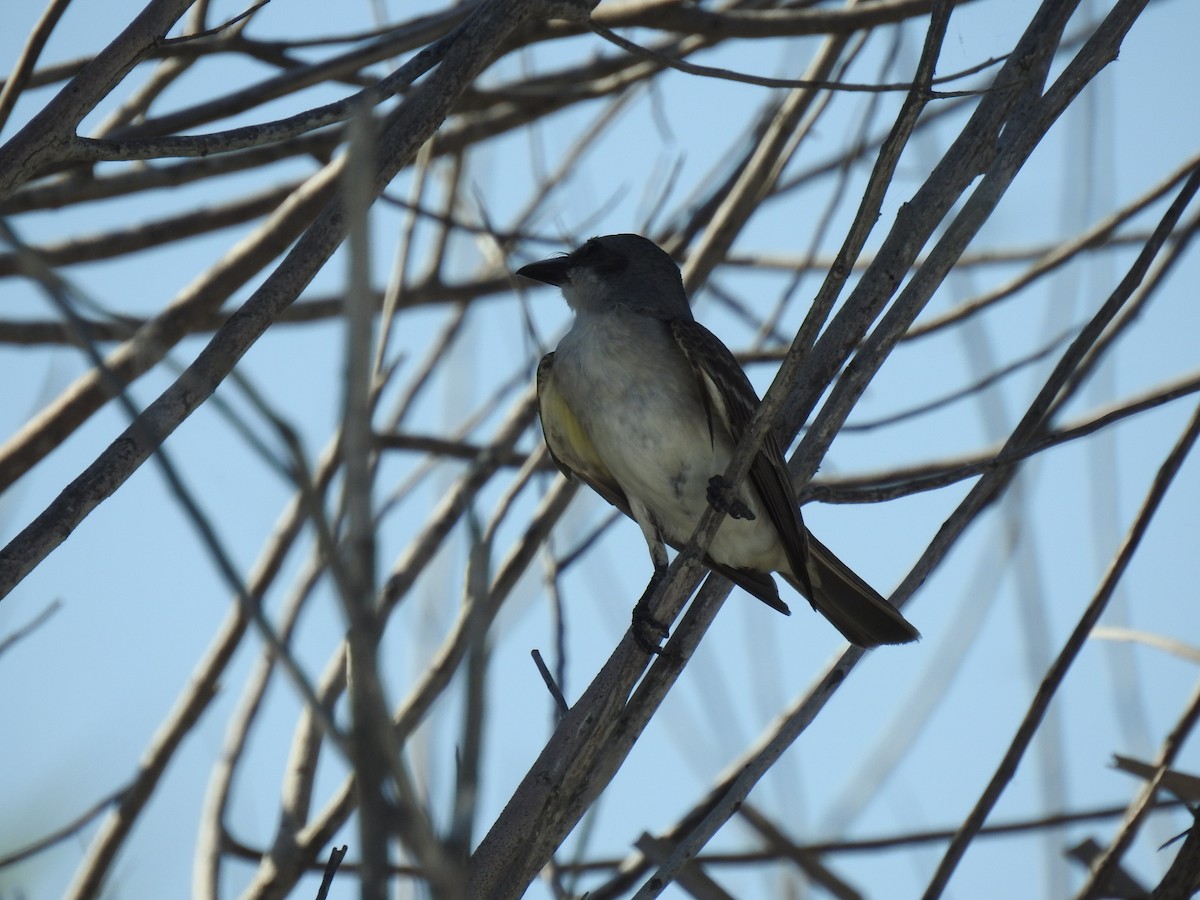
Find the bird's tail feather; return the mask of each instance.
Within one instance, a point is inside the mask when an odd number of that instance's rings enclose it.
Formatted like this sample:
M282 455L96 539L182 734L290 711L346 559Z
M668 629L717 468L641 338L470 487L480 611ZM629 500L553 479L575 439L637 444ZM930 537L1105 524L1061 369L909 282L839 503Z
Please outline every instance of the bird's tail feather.
M718 564L707 558L705 563L772 608L786 615L791 615L788 605L779 597L778 588L770 574Z
M808 599L851 643L867 648L883 644L902 644L918 639L921 635L899 612L810 533L808 537L808 574L812 583L814 595ZM798 591L803 593L796 579L785 573L784 577Z

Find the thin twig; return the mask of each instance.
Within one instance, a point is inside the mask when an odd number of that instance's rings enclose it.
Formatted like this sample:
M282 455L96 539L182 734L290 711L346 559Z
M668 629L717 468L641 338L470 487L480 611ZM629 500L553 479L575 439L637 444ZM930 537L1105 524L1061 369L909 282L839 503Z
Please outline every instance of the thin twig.
M1020 760L1029 745L1046 710L1116 588L1178 470L1200 434L1200 406L1190 423L1164 461L1127 535L1109 568L1102 583L1047 673L1010 746L988 785L946 851L923 896L927 900L941 896L956 866L1014 774ZM1145 811L1148 801L1138 801L1123 832L1131 832ZM1200 712L1200 694L1179 726L1189 725ZM1173 757L1174 744L1167 743L1160 761L1160 771L1165 769ZM1118 861L1123 845L1113 844L1105 861ZM1147 787L1151 799L1157 783L1156 778ZM1098 883L1094 874L1092 884Z

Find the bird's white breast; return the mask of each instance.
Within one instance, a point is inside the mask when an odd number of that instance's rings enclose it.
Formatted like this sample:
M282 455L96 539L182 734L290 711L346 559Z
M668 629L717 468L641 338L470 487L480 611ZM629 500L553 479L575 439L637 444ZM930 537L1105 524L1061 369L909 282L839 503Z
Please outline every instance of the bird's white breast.
M689 363L663 323L603 312L578 315L571 331L562 339L555 353L555 383L626 495L641 501L652 513L665 538L679 544L686 542L707 505L708 479L723 472L732 456L733 442L721 424L715 421L711 434L699 387ZM754 521L726 519L709 550L714 559L735 566L767 570L785 568L779 540L751 489L742 490L757 517Z

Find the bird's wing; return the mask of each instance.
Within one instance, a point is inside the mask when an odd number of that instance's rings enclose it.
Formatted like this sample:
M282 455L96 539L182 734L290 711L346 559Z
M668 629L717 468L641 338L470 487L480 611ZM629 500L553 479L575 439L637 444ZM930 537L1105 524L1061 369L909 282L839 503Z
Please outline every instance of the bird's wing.
M582 481L629 518L633 519L629 503L624 491L603 462L587 434L555 384L553 376L554 352L543 356L537 370L537 389L539 413L548 450L552 459L565 476ZM786 614L790 614L789 608L779 597L777 587L769 574L748 571L721 565L706 557L705 563L771 607Z
M553 376L554 352L545 355L539 363L536 380L539 414L548 451L558 468L569 478L581 480L612 505L631 517L628 499L620 486L600 457L587 433L557 387Z
M752 464L748 475L783 543L792 572L788 580L851 641L863 647L901 643L918 639L919 633L896 609L810 534L803 525L779 443L773 434L767 433ZM712 426L714 418L727 429L735 442L742 439L760 400L730 351L709 331L693 321L678 320L671 323L672 333L694 369Z
M671 334L693 368L709 418L710 432L716 420L726 429L735 443L741 441L760 402L749 380L729 349L713 334L694 320L677 319L670 322ZM808 573L808 550L807 535L786 467L782 450L776 437L768 432L751 464L749 478L782 542L793 572L810 600L813 595Z

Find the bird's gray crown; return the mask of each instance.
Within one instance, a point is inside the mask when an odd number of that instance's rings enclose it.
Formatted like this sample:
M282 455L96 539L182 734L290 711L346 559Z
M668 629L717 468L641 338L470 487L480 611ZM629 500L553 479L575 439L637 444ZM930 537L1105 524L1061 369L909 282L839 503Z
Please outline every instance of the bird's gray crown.
M650 240L635 234L618 234L591 238L571 253L523 267L517 274L560 286L569 304L578 313L597 313L617 309L661 319L691 318L690 309L678 267L669 255Z

